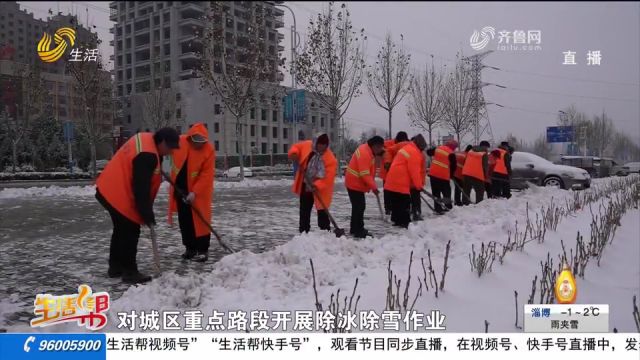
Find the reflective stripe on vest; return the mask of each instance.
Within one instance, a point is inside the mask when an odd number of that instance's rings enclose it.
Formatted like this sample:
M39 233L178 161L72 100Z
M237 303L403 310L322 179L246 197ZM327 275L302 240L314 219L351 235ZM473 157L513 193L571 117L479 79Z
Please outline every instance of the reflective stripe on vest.
M450 148L446 146L438 146L435 151L429 172L429 176L444 180L450 180L449 156L452 152Z

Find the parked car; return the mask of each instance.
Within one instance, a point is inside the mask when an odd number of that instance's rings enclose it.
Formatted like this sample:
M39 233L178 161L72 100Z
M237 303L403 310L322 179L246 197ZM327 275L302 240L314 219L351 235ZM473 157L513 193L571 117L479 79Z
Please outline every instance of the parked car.
M599 163L599 158L592 156L561 156L560 160L555 164L576 167L586 170L592 178L597 178L599 173L598 169Z
M627 176L630 172L630 168L629 167L625 165L621 165L614 161L613 160L613 165L611 169L611 175L622 176Z
M240 167L232 167L223 173L223 177L227 178L231 178L235 177L239 178L241 174L240 173ZM245 166L244 171L244 176L247 177L253 177L253 174L251 168Z
M104 169L109 161L109 160L104 159L102 160L96 160L96 169L97 171L104 170ZM90 170L92 167L92 163L90 163L89 168Z
M587 171L577 167L555 164L535 154L523 152L514 152L512 156L512 176L511 187L517 189L522 189L527 187L527 183L532 183L541 186L556 186L565 189L582 189L589 188L591 183L591 177Z
M631 173L640 173L640 162L631 162L624 164L624 167L627 167L630 174Z

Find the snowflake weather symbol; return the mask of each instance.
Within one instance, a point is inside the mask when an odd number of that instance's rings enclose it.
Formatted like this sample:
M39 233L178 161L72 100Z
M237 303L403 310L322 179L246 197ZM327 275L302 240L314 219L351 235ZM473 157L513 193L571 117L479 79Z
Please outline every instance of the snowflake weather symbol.
M495 28L490 26L485 26L479 33L476 29L471 36L470 43L471 47L475 50L480 50L486 47L490 40L494 39L495 35Z

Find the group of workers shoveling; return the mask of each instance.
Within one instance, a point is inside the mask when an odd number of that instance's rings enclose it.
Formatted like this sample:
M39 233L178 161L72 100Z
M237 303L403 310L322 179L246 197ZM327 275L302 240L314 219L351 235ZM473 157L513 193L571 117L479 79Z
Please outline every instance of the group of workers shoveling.
M215 171L215 150L209 141L207 128L203 123L191 125L186 135L179 135L174 128L162 128L153 133L138 133L126 142L114 155L96 181L96 198L110 215L113 225L110 247L108 276L114 278L121 277L125 283L144 283L152 278L138 271L136 259L138 241L142 224L150 228L156 268L159 272L159 259L155 234L156 223L153 211L153 204L163 178L169 182L169 224L173 223L173 213L178 212L179 226L185 251L182 255L182 259L200 262L207 262L211 233L226 251L233 252L222 240L211 226L211 209ZM489 143L484 141L475 147L470 146L463 152L456 152L458 142L451 140L440 146L428 149L425 139L419 133L410 140L405 132L399 132L395 139L385 141L381 136L374 136L355 150L345 172L345 184L352 207L349 233L357 239L372 236L364 226L365 194L372 191L376 196L382 219L389 215L394 226L407 228L413 215L414 222L422 220L421 204L422 194L428 195L434 202L434 206L426 204L438 214L443 214L453 207L451 199L451 179L455 187L455 205L466 205L470 203L470 190L474 189L476 202L482 201L485 191L491 196L509 198L510 155L514 150L504 141L498 149L488 152ZM292 191L300 197L299 229L301 233L310 231L311 213L315 204L319 229L331 231L331 224L337 237L344 235L345 231L339 227L329 211L334 191L334 182L338 169L338 162L330 148L328 134L317 134L313 139L299 142L292 146L288 155L297 167ZM376 170L383 181L385 214L383 214L377 185L375 181ZM170 170L168 174L162 171L162 156L169 156ZM430 177L433 194L424 189L427 173ZM426 154L432 158L431 165L427 170Z

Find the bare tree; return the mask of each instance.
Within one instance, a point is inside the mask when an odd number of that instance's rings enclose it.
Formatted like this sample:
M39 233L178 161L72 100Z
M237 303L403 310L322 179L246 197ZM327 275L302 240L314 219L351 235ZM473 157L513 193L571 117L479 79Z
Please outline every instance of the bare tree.
M444 97L444 76L442 71L436 72L432 59L431 70L426 65L424 72L414 76L411 82L409 102L407 106L407 112L413 126L420 128L428 132L429 139L429 144L433 145L432 135L434 128L441 124L445 116Z
M228 23L233 24L234 14L230 13L230 8L226 2L212 1L207 9L204 19L206 25L202 33L203 47L199 54L200 66L198 72L201 78L201 83L203 87L209 90L212 96L219 96L229 112L235 119L235 132L238 144L240 171L241 179L244 179L244 145L242 128L246 121L246 116L258 96L266 91L266 81L274 80L274 67L272 61L278 61L278 53L269 55L265 38L266 29L265 24L265 12L261 3L251 3L251 8L245 13L244 20L246 28L244 32L226 32L225 27Z
M3 120L12 148L12 170L15 174L18 163L18 145L26 136L29 132L33 121L43 115L47 107L46 102L48 95L44 82L41 76L40 69L36 66L16 65L15 71L17 84L11 84L10 88L14 91L19 88L19 95L14 93L13 100L16 102L12 104L3 104Z
M615 129L613 124L603 111L602 116L595 116L591 122L587 137L589 147L593 152L599 156L603 156L605 151L612 141Z
M446 126L453 131L456 135L458 142L470 131L474 122L473 101L472 79L471 74L464 66L463 62L458 59L454 70L447 76L442 97L443 101ZM458 54L457 58L461 57Z
M354 31L349 12L345 4L342 4L340 10L336 13L333 8L333 2L329 2L329 8L322 13L318 14L316 19L310 21L307 33L307 37L303 51L298 56L294 65L298 81L305 86L307 90L319 95L317 100L328 108L332 116L340 127L342 117L349 107L353 98L359 96L365 66L364 57L364 41L366 37L362 28L359 32ZM344 147L341 143L339 157L344 159ZM341 135L341 142L344 140Z
M392 135L392 113L395 106L399 104L408 92L408 86L411 80L410 67L410 55L403 48L397 49L396 45L393 41L390 33L387 33L385 40L377 55L377 59L374 66L369 66L369 70L367 73L367 89L377 105L388 112L389 132L390 138Z
M160 86L152 86L149 91L143 95L143 111L144 109L143 123L144 127L155 130L172 125L180 125L182 121L173 121L173 118L176 112L176 102L175 93L172 89L161 84ZM184 118L184 114L181 114L181 118Z
M98 55L96 60L74 61L67 62L67 69L73 78L73 89L78 94L81 123L79 129L87 139L90 148L91 168L90 170L93 177L97 176L96 159L96 149L97 145L110 138L110 133L105 130L105 125L112 121L106 110L111 108L111 79L109 73L103 70L102 59ZM79 47L96 48L97 46L82 46Z

